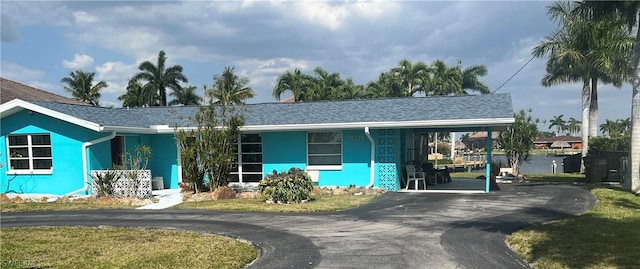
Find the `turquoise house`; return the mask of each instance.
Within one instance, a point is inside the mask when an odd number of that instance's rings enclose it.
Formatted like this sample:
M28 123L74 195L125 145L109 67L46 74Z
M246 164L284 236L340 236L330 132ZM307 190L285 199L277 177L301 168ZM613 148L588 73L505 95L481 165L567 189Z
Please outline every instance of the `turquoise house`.
M403 165L414 159L411 153L415 145L415 133L442 132L499 131L509 127L514 121L510 94L401 98L293 103L246 104L246 118L238 148L238 156L231 180L233 185L254 185L268 173L296 167L306 170L319 186L354 186L377 187L394 191L400 188ZM0 164L0 192L66 195L81 193L90 193L91 171L113 168L123 154L138 145L150 146L153 155L148 165L153 177L161 180L162 188L177 188L182 179L180 158L174 135L176 128L191 128L194 124L188 119L198 111L197 107L106 108L62 103L14 99L0 106Z

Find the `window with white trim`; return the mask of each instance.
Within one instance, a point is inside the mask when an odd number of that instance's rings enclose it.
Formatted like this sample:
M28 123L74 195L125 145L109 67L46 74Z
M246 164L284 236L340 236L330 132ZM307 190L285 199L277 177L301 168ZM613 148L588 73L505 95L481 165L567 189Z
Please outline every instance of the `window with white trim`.
M307 166L330 167L340 167L342 164L342 132L338 131L325 131L321 132L307 132Z
M240 141L234 152L238 154L234 157L234 162L231 169L231 178L230 182L249 183L254 183L259 182L262 178L262 134L241 134Z
M7 143L9 151L8 159L10 170L21 171L48 171L52 169L52 152L50 134L28 134L26 135L7 135Z

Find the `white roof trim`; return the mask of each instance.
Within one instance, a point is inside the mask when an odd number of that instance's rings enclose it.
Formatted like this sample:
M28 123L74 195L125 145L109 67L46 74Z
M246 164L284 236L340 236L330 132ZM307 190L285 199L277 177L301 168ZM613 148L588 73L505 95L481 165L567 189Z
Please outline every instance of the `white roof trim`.
M61 120L95 131L100 132L102 128L99 124L81 119L59 112L46 108L36 105L20 99L15 99L0 105L0 118L2 118L15 113L23 109L29 110Z

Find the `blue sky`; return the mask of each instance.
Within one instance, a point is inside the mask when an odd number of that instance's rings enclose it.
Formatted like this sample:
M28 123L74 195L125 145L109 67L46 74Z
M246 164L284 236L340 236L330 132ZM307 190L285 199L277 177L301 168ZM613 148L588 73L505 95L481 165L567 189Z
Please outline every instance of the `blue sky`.
M452 66L460 59L463 66L481 64L488 67L489 74L482 79L491 89L495 89L531 58L531 49L557 27L547 18L545 6L552 2L536 1L464 1L460 2L412 1L164 1L103 2L89 1L54 2L50 1L3 1L1 5L1 55L0 76L69 97L59 80L78 68L96 73L96 78L107 82L110 86L104 90L101 103L119 105L118 96L124 93L127 80L136 73L140 61L154 60L161 49L167 53L169 63L182 65L191 85L197 85L201 94L203 84L212 84L212 77L220 73L225 66L234 66L239 75L249 78L257 97L248 102L274 102L271 92L279 74L297 68L310 73L316 65L362 84L377 78L380 73L393 67L403 58L430 63L439 58ZM535 117L548 120L555 115L580 119L580 85L568 84L544 89L539 83L544 73L544 59L535 59L498 92L511 92L515 110L532 108ZM627 83L620 89L605 85L599 88L600 121L630 117L631 86Z

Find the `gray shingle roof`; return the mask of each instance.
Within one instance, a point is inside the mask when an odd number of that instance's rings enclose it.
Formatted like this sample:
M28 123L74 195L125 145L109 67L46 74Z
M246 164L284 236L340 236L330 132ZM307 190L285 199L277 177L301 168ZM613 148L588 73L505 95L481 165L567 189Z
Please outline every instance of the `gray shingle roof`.
M301 125L314 124L329 124L373 122L433 121L438 120L469 120L507 118L513 118L513 110L510 94L502 93L501 94L453 96L375 99L336 101L328 101L301 103L273 103L251 104L246 105L247 110L245 126ZM92 107L58 103L37 101L31 101L37 105L105 126L139 127L147 128L151 125L164 125L185 127L194 125L187 119L194 115L199 108L193 106L179 107L119 108L112 108Z

